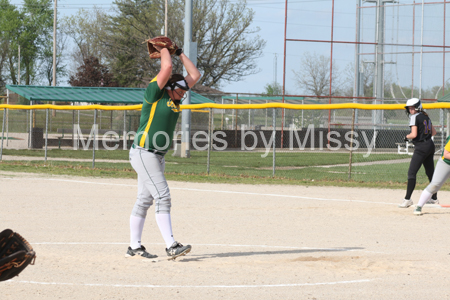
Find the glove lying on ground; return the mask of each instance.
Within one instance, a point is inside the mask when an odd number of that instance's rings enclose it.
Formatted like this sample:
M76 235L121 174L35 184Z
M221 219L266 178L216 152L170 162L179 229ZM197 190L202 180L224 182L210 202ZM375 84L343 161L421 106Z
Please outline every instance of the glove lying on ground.
M36 257L36 254L31 245L19 234L14 232L10 228L0 232L0 281L8 280L14 277L19 275L29 264L33 265Z

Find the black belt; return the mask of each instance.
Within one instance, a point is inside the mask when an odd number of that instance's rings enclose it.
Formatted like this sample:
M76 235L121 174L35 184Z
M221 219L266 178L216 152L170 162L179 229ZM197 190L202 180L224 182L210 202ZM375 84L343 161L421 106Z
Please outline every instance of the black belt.
M161 156L164 156L167 152L160 151L151 149L148 149L140 147L139 149L147 151ZM132 146L135 150L136 149L136 145L134 144L132 144Z
M167 152L158 151L158 150L149 149L145 149L146 151L162 156L164 156Z

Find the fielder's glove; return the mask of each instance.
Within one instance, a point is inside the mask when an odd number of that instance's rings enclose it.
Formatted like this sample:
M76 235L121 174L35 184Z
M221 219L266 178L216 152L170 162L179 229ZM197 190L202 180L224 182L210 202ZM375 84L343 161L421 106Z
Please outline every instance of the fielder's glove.
M0 281L8 280L16 276L26 268L29 264L33 265L36 257L36 254L30 244L19 234L14 232L10 228L0 232Z
M408 142L409 140L406 136L404 139L405 142Z
M151 59L161 58L161 54L155 46L157 46L168 49L171 55L175 54L177 49L178 49L177 45L173 42L172 42L170 38L163 36L157 36L146 41L149 55Z

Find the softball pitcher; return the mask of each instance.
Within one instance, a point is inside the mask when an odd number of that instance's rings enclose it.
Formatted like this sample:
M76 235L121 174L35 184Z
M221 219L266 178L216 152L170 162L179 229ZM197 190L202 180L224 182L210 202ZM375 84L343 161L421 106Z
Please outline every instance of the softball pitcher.
M172 59L168 49L156 46L161 55L161 69L157 76L148 84L144 96L139 128L130 151L130 162L138 176L138 194L130 218L130 243L126 255L128 257L139 255L145 258L154 258L158 256L149 253L141 243L143 229L148 210L153 203L155 204L155 215L158 226L166 245L166 252L168 256L174 259L179 256L187 254L191 249L190 245L185 246L175 241L172 231L170 209L171 211L171 197L168 185L164 175L165 165L164 156L170 147L174 131L180 111L180 103L185 93L199 80L201 75L196 67L180 49L176 51L188 74L185 78L179 74L172 74Z
M416 215L422 215L422 208L431 198L433 194L440 190L440 189L445 182L450 176L450 136L446 139L446 144L442 153L441 157L438 161L430 184L424 189L421 195L417 206L413 213Z

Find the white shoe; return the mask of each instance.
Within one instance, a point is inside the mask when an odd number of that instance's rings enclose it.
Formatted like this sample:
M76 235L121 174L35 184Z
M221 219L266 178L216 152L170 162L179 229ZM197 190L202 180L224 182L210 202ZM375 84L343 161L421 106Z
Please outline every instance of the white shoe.
M435 200L431 199L427 201L426 204L439 204L439 200L437 199Z
M403 203L397 206L400 208L407 208L413 205L413 201L411 200L404 199Z

